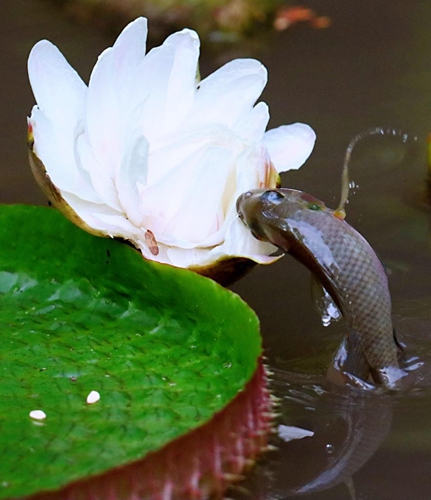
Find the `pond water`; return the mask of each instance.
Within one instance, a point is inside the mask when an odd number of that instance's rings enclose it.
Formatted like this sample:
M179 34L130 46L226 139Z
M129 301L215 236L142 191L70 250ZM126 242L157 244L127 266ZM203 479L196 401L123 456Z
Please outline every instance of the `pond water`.
M345 330L342 322L323 328L311 300L309 272L288 256L272 266L257 268L233 287L257 312L261 320L268 363L273 372L273 389L280 399L280 426L297 426L314 431L314 436L288 442L276 437L277 451L270 453L243 485L246 491L233 490L229 496L244 499L281 499L298 495L311 500L337 500L355 498L359 500L430 500L431 492L431 205L427 204L426 179L426 138L431 129L431 4L425 1L413 2L381 0L309 1L305 4L333 20L330 29L314 30L305 25L272 35L256 56L268 67L270 79L263 96L271 111L271 126L297 121L308 123L316 130L318 139L312 157L300 171L283 174L282 185L308 191L335 209L339 199L341 166L349 139L363 130L377 126L399 129L410 136L405 144L399 137L375 137L363 140L352 153L351 176L357 186L347 207L347 220L366 237L387 266L393 299L394 323L411 363L420 365L411 375L415 380L410 392L394 396L342 389L328 394L321 388L326 367ZM26 119L34 102L26 77L26 59L31 46L42 37L55 42L83 77L87 78L97 56L113 39L93 29L74 24L48 2L40 0L1 1L0 6L1 79L0 148L0 202L46 203L29 170L25 145ZM204 75L214 70L225 56L204 48L201 62ZM246 45L235 48L235 56L248 55Z

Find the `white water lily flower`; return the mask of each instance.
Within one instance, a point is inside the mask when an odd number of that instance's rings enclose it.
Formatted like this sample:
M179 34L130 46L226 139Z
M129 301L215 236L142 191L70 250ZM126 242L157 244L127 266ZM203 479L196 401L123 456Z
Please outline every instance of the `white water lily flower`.
M87 87L56 47L46 40L38 42L32 49L28 64L30 82L37 102L29 119L32 167L37 179L54 204L72 220L88 231L100 235L123 238L132 242L146 258L211 274L208 270L216 263L249 260L260 263L272 261L273 246L256 240L237 218L235 203L238 196L249 189L276 186L278 172L299 168L308 157L314 145L315 134L309 126L298 123L265 132L269 117L267 105L262 102L255 104L267 81L267 71L261 63L252 59L238 59L228 63L201 81L196 80L200 40L195 32L187 29L169 36L164 43L145 54L147 19L139 18L127 26L112 47L105 50L98 59Z

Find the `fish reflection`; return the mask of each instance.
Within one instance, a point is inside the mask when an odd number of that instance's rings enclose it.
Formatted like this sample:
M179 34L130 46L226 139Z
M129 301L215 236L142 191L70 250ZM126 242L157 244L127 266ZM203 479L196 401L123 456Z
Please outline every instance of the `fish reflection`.
M314 436L279 444L284 468L289 471L289 478L280 485L284 496L305 494L329 489L341 483L348 484L352 477L373 455L390 431L392 417L392 413L388 398L378 399L365 391L350 389L341 394L328 393L319 399L316 409L316 415L312 426L314 430ZM287 477L278 471L277 478ZM280 489L275 484L274 489Z
M305 379L306 375L299 375L277 370L274 375L275 392L281 399L281 414L289 417L282 417L274 442L276 449L271 455L268 462L257 471L258 484L246 485L255 494L246 497L255 500L276 500L309 494L329 489L337 485L345 484L345 498L355 499L352 477L373 455L389 433L392 419L391 396L387 394L377 398L375 393L348 386L332 388L327 391L317 384L312 384L301 387L298 383L300 378ZM299 435L290 440L288 430L292 424L297 426Z

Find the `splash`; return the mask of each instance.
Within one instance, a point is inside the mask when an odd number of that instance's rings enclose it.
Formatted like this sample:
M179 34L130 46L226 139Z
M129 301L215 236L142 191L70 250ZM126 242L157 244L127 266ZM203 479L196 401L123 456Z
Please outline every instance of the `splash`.
M371 128L358 134L352 139L347 148L343 165L341 184L341 195L339 204L333 215L343 220L346 216L346 212L345 207L348 202L349 194L351 188L358 187L354 181L350 181L349 176L349 166L352 152L357 143L370 136L377 135L390 136L399 137L402 142L405 143L410 139L409 135L399 130L390 128L386 129L381 127L374 127L376 128ZM413 140L417 139L415 136Z

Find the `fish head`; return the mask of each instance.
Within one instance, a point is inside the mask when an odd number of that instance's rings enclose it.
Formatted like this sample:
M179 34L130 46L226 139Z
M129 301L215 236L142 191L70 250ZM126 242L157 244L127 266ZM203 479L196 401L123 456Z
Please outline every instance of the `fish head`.
M256 239L267 241L266 234L266 225L272 214L274 208L280 203L284 201L285 197L281 189L255 189L246 192L239 196L236 203L237 212L239 218L251 232Z
M257 239L270 242L282 248L284 245L277 241L275 235L282 228L286 231L286 221L300 213L306 211L329 211L323 202L308 194L298 190L283 188L276 189L257 189L248 191L239 196L236 204L238 216Z

